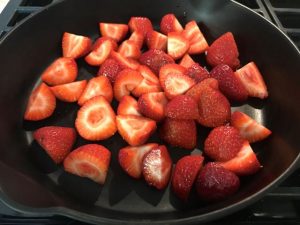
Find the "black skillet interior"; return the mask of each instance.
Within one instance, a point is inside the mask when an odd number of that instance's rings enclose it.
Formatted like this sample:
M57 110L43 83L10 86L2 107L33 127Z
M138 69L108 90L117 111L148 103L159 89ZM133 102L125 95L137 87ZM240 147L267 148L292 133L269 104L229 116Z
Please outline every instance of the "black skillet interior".
M118 0L103 1L93 0L86 1L78 0L67 0L58 3L31 18L13 31L0 45L0 109L0 149L1 153L0 172L1 196L5 199L7 204L21 211L36 215L63 214L86 221L107 223L122 221L144 223L184 223L214 219L239 209L255 200L273 185L287 176L298 160L299 149L298 128L300 117L300 95L299 88L300 54L286 37L268 22L234 2L211 0L163 0L126 1ZM31 131L44 125L56 125L73 126L78 105L59 103L53 116L45 121L32 123L24 122L22 118L28 97L33 88L39 81L39 75L53 60L61 55L61 38L64 31L90 36L95 39L99 36L98 25L99 21L122 23L127 23L131 16L148 16L157 28L161 17L168 12L174 12L183 24L190 20L196 20L210 43L223 33L230 31L234 33L239 49L242 66L251 60L255 61L263 74L271 96L265 101L250 99L246 104L235 106L261 122L273 131L271 138L253 146L264 168L256 175L242 179L242 187L236 195L222 202L214 204L205 204L196 200L194 194L189 204L181 204L168 189L160 192L149 187L142 181L136 181L126 176L116 161L118 149L126 145L118 135L109 140L100 142L112 151L112 161L106 184L102 187L86 179L77 177L63 172L61 168L54 165L32 139ZM79 79L89 78L96 74L97 68L89 67L81 58L78 62L79 68ZM169 148L174 163L181 157L190 153L190 151ZM199 133L198 151L202 149L203 139L208 131L202 128ZM78 139L76 146L82 145L85 141ZM204 61L201 57L195 60ZM156 141L155 135L151 140Z

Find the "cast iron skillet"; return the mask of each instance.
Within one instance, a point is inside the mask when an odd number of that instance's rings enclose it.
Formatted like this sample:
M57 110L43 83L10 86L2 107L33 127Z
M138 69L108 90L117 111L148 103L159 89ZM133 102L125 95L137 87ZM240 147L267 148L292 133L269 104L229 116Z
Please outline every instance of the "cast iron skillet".
M187 1L177 0L138 0L126 1L122 0L98 1L66 0L58 3L32 16L13 30L0 44L0 101L1 105L0 128L0 173L1 199L10 207L27 215L38 216L63 215L87 222L109 224L180 224L197 223L218 218L238 210L255 201L289 175L296 167L299 160L299 140L298 129L300 118L300 94L299 90L300 80L300 53L289 39L274 26L257 14L234 2L214 0L191 0ZM253 59L260 68L268 87L270 97L264 101L251 99L244 105L236 106L273 130L273 135L267 140L253 146L264 168L256 175L242 179L242 186L239 192L232 197L216 204L207 204L197 201L194 194L188 204L182 204L169 190L157 191L149 187L142 181L135 181L126 176L119 166L116 160L118 149L126 145L119 136L101 143L110 149L113 156L107 182L103 188L88 180L65 173L59 168L55 167L43 152L32 139L30 131L45 125L57 125L72 126L78 108L76 104L63 104L59 102L54 115L45 121L32 123L24 122L22 118L27 100L31 90L39 81L39 76L48 64L61 55L60 42L64 31L90 36L94 38L99 36L98 25L99 21L127 23L131 16L145 16L150 18L157 27L162 16L170 12L175 13L183 24L192 19L196 20L210 43L217 37L228 31L234 32L239 49L242 66ZM89 78L97 72L97 68L87 66L82 60L78 60L80 71L79 79ZM169 148L174 164L180 157L191 153L185 150ZM200 129L198 149L202 149L203 137L207 134L206 130ZM76 146L84 144L84 140L78 139ZM155 136L150 141L156 141Z

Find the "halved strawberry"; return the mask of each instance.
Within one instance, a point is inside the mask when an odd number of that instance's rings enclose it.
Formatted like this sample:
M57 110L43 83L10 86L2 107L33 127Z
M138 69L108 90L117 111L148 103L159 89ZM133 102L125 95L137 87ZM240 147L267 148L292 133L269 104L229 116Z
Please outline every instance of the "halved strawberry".
M144 39L143 33L138 31L134 31L131 35L128 40L133 41L135 42L139 49L141 49L143 45Z
M129 40L125 40L127 41L123 41L118 50L119 53L125 57L134 59L138 59L140 57L141 53L139 46L133 41Z
M136 100L132 97L128 95L124 95L119 103L117 110L117 114L120 115L132 115L141 116L141 113L139 111L138 104L137 100Z
M111 38L117 42L118 42L125 38L126 35L128 31L128 25L126 24L105 23L99 23L99 26L100 32L103 37L107 37Z
M253 119L247 115L241 112L237 111L236 111L232 114L231 119L231 125L239 130L241 136L247 140L251 143L258 141L260 141L268 137L272 132L268 129L262 125L257 122Z
M240 80L243 84L247 91L249 96L253 97L257 97L263 99L268 97L268 93L266 85L261 74L259 70L254 62L250 62L235 72L235 74Z
M193 65L194 63L195 65L195 62L191 57L189 54L185 54L182 58L179 64L181 66L186 68L187 69Z
M131 17L129 22L128 24L131 31L132 32L137 31L142 33L144 37L145 37L148 32L152 30L153 30L152 22L146 17Z
M50 88L54 95L60 100L66 102L76 102L79 98L84 90L86 86L87 82L86 80L81 80L83 81L78 81L66 84L59 85L51 87Z
M170 32L179 32L183 31L183 27L182 26L174 14L167 14L162 17L160 25L160 29L162 33L167 35Z
M162 87L164 86L164 82L167 75L170 74L177 74L186 75L187 71L186 68L183 67L177 64L173 63L171 64L167 64L161 67L159 73L159 80Z
M73 58L76 59L85 55L89 52L92 46L92 40L88 37L65 32L63 35L62 39L62 43L63 57Z
M149 49L157 49L165 51L167 50L167 36L158 32L153 30L153 31L148 32L146 38L146 43Z
M87 84L78 101L78 104L81 106L90 99L96 96L101 96L105 97L108 102L111 102L113 98L113 90L111 84L109 80L106 76L97 76L99 77L95 77L89 80Z
M142 168L143 175L148 185L153 186L159 190L166 188L169 182L171 174L172 168L172 161L170 157L169 153L167 149L164 145L161 145L157 147L150 150L145 156L143 160L143 170Z
M96 96L86 102L79 110L77 114L77 117L75 121L75 126L80 136L87 140L94 141L103 140L108 138L114 135L117 130L115 119L115 114L108 101L102 96Z
M139 65L139 64L136 60L125 57L119 53L114 51L111 52L111 57L117 61L120 66L124 69L126 68L133 69L133 70L138 69Z
M187 75L192 78L198 83L204 80L205 79L209 78L210 76L209 72L204 68L199 65L198 63L194 63L194 64L190 66L187 70Z
M100 184L104 184L105 182L111 158L111 153L108 149L101 145L95 144L88 144L80 147L74 150L68 155L64 161L64 169L68 172L82 177L86 177Z
M54 95L50 89L46 84L42 83L38 86L38 87L34 89L30 95L25 112L24 117L25 120L36 121L44 119L50 117L53 113L56 107L56 100Z
M138 107L140 112L145 116L154 120L158 122L163 120L165 117L165 107L168 102L168 100L165 95L164 92L151 92L153 93L148 93L144 94L139 98L138 103Z
M178 59L185 55L188 51L190 46L189 42L181 33L177 32L170 32L168 33L167 46L167 52L174 60Z
M205 91L207 87L217 90L219 90L218 85L218 81L216 79L212 78L208 78L198 83L188 90L185 94L192 97L198 102L203 91Z
M158 147L158 144L154 143L150 143L148 144L147 144L135 147L129 146L126 147L121 149L120 150L118 154L118 160L120 165L125 172L130 176L136 179L138 179L142 177L142 173L143 165L142 166L144 156L151 150Z
M66 58L62 57L57 59L48 66L42 74L41 77L42 81L43 81L49 85L58 85L73 82L77 77L78 70L77 65L75 60L71 58Z
M124 69L118 74L113 87L114 92L114 96L119 102L123 96L128 95L143 81L143 76L138 71L130 69Z
M116 121L119 133L128 144L132 146L136 146L144 144L148 139L152 133L156 130L156 122L150 119L144 117L133 115L119 115L116 117Z
M118 61L112 58L108 58L102 63L100 68L97 74L97 76L105 76L109 79L112 84L114 83L117 75L122 69L121 65L118 62Z

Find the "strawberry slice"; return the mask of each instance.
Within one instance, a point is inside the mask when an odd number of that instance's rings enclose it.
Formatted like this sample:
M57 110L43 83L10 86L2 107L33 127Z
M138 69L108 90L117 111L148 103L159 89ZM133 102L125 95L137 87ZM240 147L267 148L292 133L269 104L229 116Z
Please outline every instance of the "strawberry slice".
M66 102L74 102L78 101L79 98L84 90L86 86L87 82L86 80L81 80L83 81L79 81L66 84L58 85L50 88L54 95L60 100Z
M108 101L102 96L96 96L89 100L79 109L75 123L75 126L80 136L87 140L94 141L103 140L108 138L114 135L117 130L115 119L115 114Z
M130 176L136 179L138 179L142 177L142 173L143 165L142 166L144 156L151 150L158 147L158 144L154 143L150 143L148 144L143 145L136 147L128 146L124 148L120 149L119 153L118 154L118 160L120 165L125 172Z
M164 51L168 50L167 49L167 36L158 32L153 30L153 31L148 32L146 38L146 43L149 49L158 49Z
M78 104L81 106L90 99L96 96L101 96L105 97L108 102L111 102L113 98L113 90L110 82L108 78L104 76L99 76L89 80L87 84L78 101Z
M139 111L138 104L137 100L136 100L132 97L128 95L124 95L119 103L117 110L117 114L120 115L131 115L142 116L140 112Z
M112 58L109 58L105 60L101 66L97 74L97 76L105 76L109 79L112 84L114 83L117 75L122 69L121 65L118 62L118 61Z
M136 60L125 57L119 53L114 51L111 52L111 57L117 61L120 66L124 69L127 68L135 70L138 69L139 65L139 64Z
M198 102L202 93L202 91L205 91L207 87L214 89L218 91L219 90L218 85L218 81L216 79L212 78L208 78L198 83L188 90L185 94L186 95L193 97L196 101L197 102Z
M142 168L143 175L148 185L153 186L159 190L165 189L168 184L170 179L172 168L172 161L170 157L169 153L167 149L164 145L161 145L157 147L150 150L145 156L143 160L143 170Z
M260 141L268 137L272 132L268 129L262 125L260 124L250 117L242 112L237 111L232 114L231 119L231 125L239 130L240 133L243 138L247 140L251 143L258 141Z
M151 92L153 93L148 93L144 94L139 98L138 103L138 107L140 112L145 116L158 122L163 120L165 117L165 107L168 102L168 100L165 95L164 92Z
M186 69L190 68L194 63L195 65L195 62L191 57L189 54L185 54L181 60L179 64L181 66L186 68Z
M143 33L142 33L138 31L134 31L131 35L128 40L133 41L134 41L136 45L137 45L139 49L141 49L143 45L144 39Z
M209 73L205 68L201 67L198 63L194 63L194 64L190 66L187 70L187 75L192 78L197 82L195 83L198 83L210 77L210 75Z
M181 33L177 32L170 32L168 33L167 46L167 51L170 56L175 60L180 58L185 55L188 51L190 46L188 39L185 38Z
M100 184L104 184L105 182L111 158L111 153L108 149L101 145L95 144L88 144L80 147L74 150L68 155L64 161L64 169L68 172L82 177L86 177Z
M46 84L42 83L39 86L33 90L29 98L25 112L24 117L25 120L36 121L44 119L50 117L53 113L56 107L56 100L54 95L50 89Z
M117 42L118 42L125 38L128 31L128 25L126 24L105 23L104 23L99 23L99 26L100 32L103 37L107 37L112 39Z
M167 35L170 32L179 32L183 31L183 27L182 26L174 14L166 14L166 15L162 17L160 25L160 29L162 33Z
M56 164L57 164L61 163L64 159L70 152L75 142L76 138L76 132L74 128L65 127L53 126L47 126L38 129L34 131L33 136L34 138L37 142L46 152Z
M186 68L183 67L177 64L173 63L171 64L167 64L161 67L160 71L159 72L159 78L161 86L165 85L164 84L165 79L168 74L177 74L186 75L187 71Z
M42 74L41 77L42 81L43 81L49 85L57 85L69 83L74 81L77 77L78 70L77 65L74 59L70 58L64 58L62 57L57 59L48 66Z
M240 80L243 84L246 89L249 96L253 97L257 97L263 99L268 97L268 93L266 85L261 74L259 70L254 62L250 62L235 72L235 74Z
M233 172L238 175L251 175L257 172L262 167L251 147L248 141L245 141L241 149L235 157L229 161L217 163L226 169Z
M123 41L119 48L118 51L121 55L128 58L137 59L140 57L141 53L140 49L138 45L136 42L129 40Z
M128 144L132 146L136 146L144 144L148 139L152 133L156 130L156 122L150 119L144 117L132 115L119 115L116 117L116 121L119 133Z
M120 101L123 96L128 95L143 81L143 77L140 72L130 69L124 69L118 74L116 80L114 84L113 91L114 89L114 95L117 100Z
M136 31L142 33L144 38L148 32L153 30L152 22L146 17L131 17L129 22L128 24L131 31L132 32Z
M62 39L62 43L63 57L73 58L76 59L85 55L89 52L92 46L92 40L88 37L87 37L66 32L63 35Z

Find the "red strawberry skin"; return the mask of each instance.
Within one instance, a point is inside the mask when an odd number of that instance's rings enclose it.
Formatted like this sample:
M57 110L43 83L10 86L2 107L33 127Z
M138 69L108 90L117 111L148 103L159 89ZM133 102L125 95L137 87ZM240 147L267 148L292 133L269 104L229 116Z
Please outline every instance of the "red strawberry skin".
M113 58L109 58L104 61L99 70L97 76L103 76L101 75L108 77L111 83L114 83L116 78L118 74L122 69L121 65L114 59Z
M207 90L207 88L211 88L216 90L220 90L218 88L218 81L216 79L210 78L208 78L202 81L203 82L198 83L188 90L188 91L184 94L192 97L198 102L201 96L203 91Z
M140 32L143 34L144 38L150 30L151 32L153 29L152 23L149 18L145 17L131 17L129 22L128 24L131 31L133 32L135 31Z
M161 32L167 35L170 32L179 32L183 31L183 28L174 14L166 14L164 17L163 15L160 25Z
M52 159L56 164L57 164L61 163L64 159L70 152L75 142L76 138L76 132L74 128L63 127L55 126L47 126L38 129L33 133L33 137Z
M199 63L195 63L191 65L187 70L187 75L192 78L198 83L210 77L209 72L198 64Z

